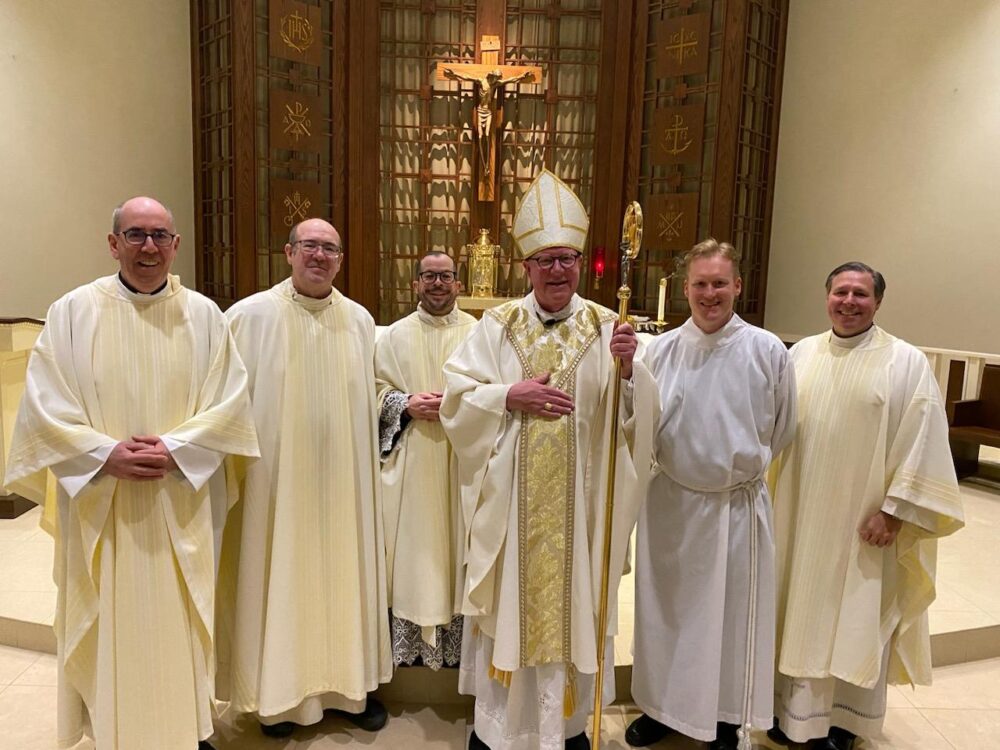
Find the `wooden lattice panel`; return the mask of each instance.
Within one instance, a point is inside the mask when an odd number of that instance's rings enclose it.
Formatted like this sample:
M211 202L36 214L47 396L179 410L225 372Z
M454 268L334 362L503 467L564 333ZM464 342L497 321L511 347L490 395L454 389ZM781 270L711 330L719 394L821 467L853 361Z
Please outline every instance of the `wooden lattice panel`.
M763 319L770 220L787 0L651 0L649 4L646 64L642 106L642 127L637 190L641 204L661 208L668 195L698 207L697 241L714 235L717 240L731 242L742 254L743 293L736 303L737 312L758 325ZM634 309L651 315L656 312L660 278L673 274L685 248L660 240L655 231L651 233L633 275ZM679 150L684 144L669 129L671 125L697 127L696 118L681 116L694 104L704 109L703 145L700 161L664 153L664 137L673 135L672 147ZM692 44L708 29L707 73L663 76L662 72L695 70L693 59L682 62L678 57L684 44ZM665 319L675 324L689 314L681 278L675 276L669 284ZM669 223L669 217L651 217L653 227Z
M780 0L749 0L741 107L737 144L737 166L731 240L741 251L744 288L739 312L752 319L762 320L769 241L770 205L774 182L774 165L773 154L776 149L776 91L780 74L783 4Z
M225 307L235 300L234 211L235 198L232 177L233 150L232 145L233 132L231 25L230 0L206 0L196 4L192 15L199 73L194 83L196 100L195 145L197 154L196 181L196 194L198 201L196 243L200 250L197 268L197 281L199 289Z
M713 162L715 156L722 70L720 62L724 16L724 0L702 0L688 4L687 10L680 8L677 0L650 0L648 15L648 30L638 193L639 204L652 209L646 219L649 229L645 235L644 248L633 271L632 286L633 291L632 308L647 315L656 316L660 279L674 274L676 261L690 246L682 247L673 231L680 206L685 209L683 240L708 236L711 217ZM687 123L702 127L699 159L691 160L684 154L671 160L663 154L663 127L678 114L685 115ZM680 278L669 281L666 307L667 319L684 319L688 310ZM676 58L676 43L698 42L700 54L707 51L708 65L695 66L689 57L682 66ZM661 73L707 68L707 73L663 77ZM678 20L689 15L694 21L683 25ZM691 207L697 207L697 222L692 221ZM708 31L707 43L702 36Z
M196 245L200 248L197 287L225 308L241 297L268 288L290 273L283 250L288 233L287 220L314 216L333 220L334 169L336 140L332 117L334 95L343 90L340 67L333 65L333 19L338 7L343 14L343 0L255 0L251 3L234 3L230 0L200 0L191 2L194 88L197 225ZM298 211L305 203L295 198L296 190L309 204L308 215ZM280 195L272 195L272 186L286 187L297 183Z
M507 4L505 59L509 64L540 65L544 72L542 83L518 84L516 97L508 97L504 104L504 119L500 152L501 164L499 198L499 242L501 249L499 293L514 296L524 294L527 287L523 266L514 262L515 254L509 230L524 191L543 166L552 171L577 193L590 213L593 209L599 70L601 60L602 2L598 0L562 0L555 2L536 0L509 0ZM581 293L586 295L588 290L581 286Z
M254 25L256 68L255 72L256 180L256 282L258 290L267 289L291 274L284 251L290 225L307 218L321 218L333 222L332 92L334 87L332 52L333 1L303 3L292 0L255 0L256 21ZM296 139L295 130L303 131ZM338 277L338 287L344 279Z
M378 315L380 323L389 323L411 312L416 304L411 287L417 259L430 250L444 251L457 258L461 247L470 240L470 220L474 196L473 173L474 146L468 124L471 120L472 98L457 83L432 81L435 67L439 61L472 61L475 52L476 4L473 0L383 0L380 5L379 200L378 255Z

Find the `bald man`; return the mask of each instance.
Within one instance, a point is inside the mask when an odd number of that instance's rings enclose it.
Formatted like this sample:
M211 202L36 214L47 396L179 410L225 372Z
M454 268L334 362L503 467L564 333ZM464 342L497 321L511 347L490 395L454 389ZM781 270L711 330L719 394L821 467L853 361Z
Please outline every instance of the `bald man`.
M56 539L54 578L59 588L55 629L58 647L58 746L71 748L87 736L98 748L210 749L215 680L214 637L215 556L213 507L224 509L228 490L220 466L225 455L257 456L257 447L247 394L247 379L222 314L213 302L183 286L169 271L180 243L171 212L157 200L138 196L115 208L107 243L120 271L73 290L52 305L30 361L25 392L14 433L6 482L10 489L46 505L42 524ZM58 482L46 487L49 470Z
M235 711L255 714L266 736L287 738L298 726L319 723L325 710L336 710L364 731L382 728L388 715L379 702L366 694L391 678L384 543L380 494L378 431L374 369L374 322L370 314L332 286L345 254L338 231L322 219L309 219L292 228L285 250L292 277L231 307L227 314L236 343L248 371L253 412L261 443L261 459L236 469L239 476L245 468L241 503L231 512L224 545L222 584L233 641L228 672Z

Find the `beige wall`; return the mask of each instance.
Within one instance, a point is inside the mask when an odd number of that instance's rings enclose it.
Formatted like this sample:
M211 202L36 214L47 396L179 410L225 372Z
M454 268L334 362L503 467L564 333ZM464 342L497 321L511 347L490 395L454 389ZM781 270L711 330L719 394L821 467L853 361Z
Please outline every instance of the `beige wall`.
M188 0L1 0L0 5L0 237L0 313L2 317L43 315L51 302L70 289L116 269L106 242L112 207L131 195L149 193L173 208L182 241L174 269L188 285L194 282L192 129Z
M845 260L864 260L886 274L888 290L877 321L888 330L918 345L1000 353L1000 3L995 0L791 0L766 314L766 327L780 333L807 334L827 328L822 284L828 271Z

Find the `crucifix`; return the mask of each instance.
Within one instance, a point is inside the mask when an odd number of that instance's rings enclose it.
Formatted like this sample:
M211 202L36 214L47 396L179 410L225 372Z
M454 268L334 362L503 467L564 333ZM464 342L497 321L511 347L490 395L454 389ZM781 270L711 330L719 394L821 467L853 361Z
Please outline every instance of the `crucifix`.
M476 136L480 166L479 173L478 198L482 201L494 201L494 185L493 166L495 162L496 138L496 122L501 121L497 93L503 86L520 82L541 82L541 68L536 66L516 66L499 64L500 41L498 36L484 36L480 42L481 62L477 64L438 63L436 67L436 79L471 82L475 85L477 96L473 126Z

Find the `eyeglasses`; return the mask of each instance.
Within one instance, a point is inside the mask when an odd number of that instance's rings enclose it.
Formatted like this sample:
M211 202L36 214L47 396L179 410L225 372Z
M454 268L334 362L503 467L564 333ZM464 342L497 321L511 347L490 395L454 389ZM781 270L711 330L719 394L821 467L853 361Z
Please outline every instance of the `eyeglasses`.
M311 240L296 241L295 245L299 245L302 249L311 254L321 251L326 257L334 258L343 254L343 249L332 243L321 243Z
M427 284L432 284L438 279L445 284L452 284L456 279L456 273L452 271L445 271L439 272L425 271L419 273L418 276L421 281Z
M534 257L527 260L536 262L539 268L547 271L552 269L557 262L564 269L569 269L575 266L580 260L582 256L580 253L572 255L550 256L545 256L538 258Z
M169 247L176 235L161 229L157 229L150 233L138 228L131 228L119 233L124 239L127 244L134 246L143 246L148 238L152 239L154 245L161 249Z

